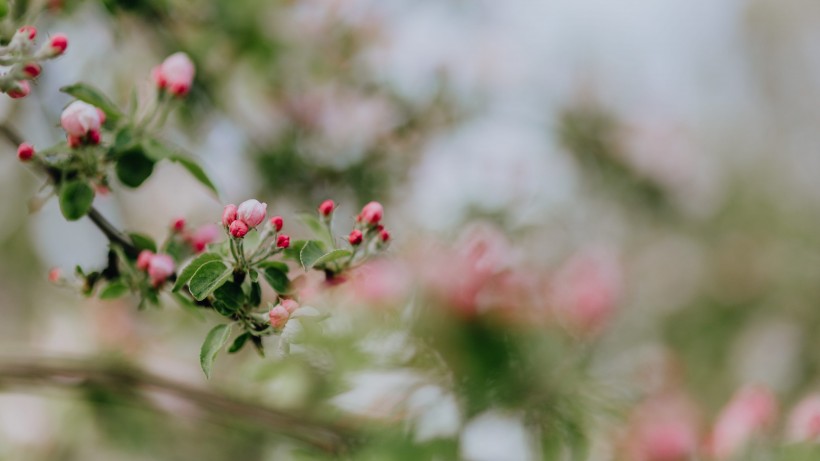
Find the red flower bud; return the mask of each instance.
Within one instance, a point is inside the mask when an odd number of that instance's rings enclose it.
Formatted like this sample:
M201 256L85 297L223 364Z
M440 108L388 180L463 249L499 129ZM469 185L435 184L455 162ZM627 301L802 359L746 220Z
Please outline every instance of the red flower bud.
M277 239L277 247L282 248L288 248L290 244L290 237L285 234L281 234Z
M140 270L147 271L151 261L151 259L155 254L149 250L144 250L139 253L136 263L136 267Z
M148 269L148 273L154 286L160 286L174 271L174 262L170 255L164 254L156 254L151 257Z
M350 244L354 246L360 245L363 239L363 235L361 231L357 229L356 229L352 231L351 232L348 239Z
M222 216L222 223L225 228L229 227L237 218L237 206L233 204L225 205Z
M248 233L249 229L248 225L244 222L240 220L235 220L230 224L229 231L232 236L236 238L242 238Z
M183 231L186 223L184 218L179 218L175 220L174 220L172 224L172 227L173 231L178 233Z
M325 216L329 216L334 210L336 205L333 200L328 199L321 203L318 208L320 215Z
M166 89L172 94L176 96L183 96L188 93L192 85L195 73L195 67L188 55L182 52L177 52L166 58L161 65L155 67L152 71L152 76L157 87L161 89Z
M388 231L384 229L382 229L379 234L382 241L383 242L385 243L389 241L390 237L390 235Z
M38 77L41 73L42 70L40 65L36 63L32 62L24 64L22 70L25 75L32 79Z
M68 42L67 37L63 34L56 34L51 37L49 44L49 55L53 57L58 56L64 53L67 48Z
M30 144L26 143L22 143L18 148L17 154L20 161L28 161L34 156L35 152L34 147Z
M267 204L261 203L257 200L253 199L249 199L240 204L237 210L237 219L244 221L249 228L254 228L263 222L266 214Z
M290 315L289 314L287 309L281 305L278 305L269 311L269 317L271 326L275 329L280 329L284 327L287 322Z
M21 27L18 31L19 34L26 36L29 40L33 40L35 39L37 34L37 30L34 26L28 25Z
M357 221L361 221L371 225L376 225L380 222L383 217L383 208L381 204L377 202L373 201L365 205L360 213L357 218Z
M270 222L275 231L278 232L283 228L283 218L280 216L275 216L270 219Z
M56 267L51 269L50 270L48 274L48 280L52 283L57 283L61 278L61 269Z
M30 93L30 86L28 82L24 80L15 82L15 86L7 91L8 96L13 99L17 99L22 98L26 96Z

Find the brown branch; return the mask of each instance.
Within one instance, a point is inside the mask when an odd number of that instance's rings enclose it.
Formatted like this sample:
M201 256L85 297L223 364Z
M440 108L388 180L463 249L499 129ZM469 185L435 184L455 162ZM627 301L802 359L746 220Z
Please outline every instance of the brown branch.
M97 226L110 242L119 245L128 256L136 258L139 252L132 242L130 238L125 235L113 226L96 208L92 207L89 211L87 217Z
M350 447L353 438L350 430L310 419L306 417L293 415L178 382L127 366L95 363L83 360L16 359L0 362L0 387L19 387L29 392L33 386L46 386L78 388L92 384L104 387L116 392L128 392L136 390L163 392L190 402L218 417L231 417L266 427L273 431L326 452L336 454L344 452Z

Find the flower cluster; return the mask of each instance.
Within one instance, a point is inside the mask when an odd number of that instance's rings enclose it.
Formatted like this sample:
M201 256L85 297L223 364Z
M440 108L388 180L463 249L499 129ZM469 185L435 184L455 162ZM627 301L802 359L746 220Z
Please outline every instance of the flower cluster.
M158 253L156 254L149 250L143 250L138 256L136 263L136 267L140 270L147 272L154 287L160 287L170 276L174 274L175 267L175 263L172 257L167 254Z
M6 46L0 47L0 65L10 66L8 70L0 76L0 91L4 92L11 98L21 98L27 96L31 90L30 82L37 78L42 72L40 62L60 56L64 53L68 45L67 37L62 34L53 34L46 43L37 48L35 41L38 31L34 26L26 25L18 29L11 38Z

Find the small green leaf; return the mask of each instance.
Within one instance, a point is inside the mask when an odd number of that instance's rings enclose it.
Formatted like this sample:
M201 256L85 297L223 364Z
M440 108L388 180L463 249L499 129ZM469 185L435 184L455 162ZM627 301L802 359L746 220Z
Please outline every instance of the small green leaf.
M156 161L159 161L165 159L169 159L177 154L174 151L161 142L155 139L147 138L142 141L142 146L146 153L146 155Z
M325 244L332 247L333 245L333 238L327 226L314 214L310 214L304 213L297 216L300 221L301 221L310 229L314 236Z
M112 101L99 90L89 85L81 83L71 85L62 87L60 91L68 94L80 100L90 104L102 110L106 116L106 121L115 124L121 118L123 114Z
M200 362L203 372L208 380L211 374L212 366L218 352L224 347L227 342L231 332L231 326L223 324L215 327L209 332L202 346L200 354Z
M257 281L253 281L250 286L250 292L248 298L249 304L254 307L259 306L261 303L262 297L261 286Z
M310 240L302 249L300 253L300 261L305 270L312 268L315 262L325 255L326 251L325 245L318 241L314 240Z
M263 261L257 266L263 269L270 268L274 268L280 270L281 272L288 273L289 271L289 267L286 263L279 261Z
M313 267L318 267L320 268L326 264L334 261L339 259L349 257L352 253L351 251L342 249L337 249L323 255L319 258L313 262Z
M138 250L149 250L155 253L157 252L157 248L156 244L152 238L148 236L142 234L136 233L129 233L129 237L134 245Z
M266 280L275 291L279 293L285 293L289 292L290 286L290 281L286 273L281 271L278 268L270 267L265 269L263 274Z
M80 181L72 181L63 184L60 188L59 202L62 213L67 220L72 221L77 220L87 214L92 205L94 197L94 190L86 182Z
M155 161L147 156L143 150L139 147L135 147L119 154L115 167L118 179L125 185L129 187L135 188L139 186L150 177L154 169Z
M218 194L217 188L205 172L203 168L195 162L189 158L176 155L168 158L172 161L179 164L183 167L198 181L216 194Z
M172 292L177 292L187 283L188 283L199 268L206 263L214 261L219 261L223 258L220 255L212 253L203 253L194 259L180 272L176 281L172 289Z
M228 353L235 353L241 350L251 335L251 334L247 332L238 336L234 341L228 350Z
M210 261L199 267L192 277L189 283L189 289L195 299L200 301L206 298L215 290L225 283L232 274L232 269L222 261Z
M129 290L128 286L121 281L117 281L110 283L100 292L99 297L102 300L115 299L124 296Z
M222 303L233 312L241 308L245 303L246 297L240 285L231 281L232 282L227 282L213 292L214 298Z
M288 248L284 250L283 255L286 258L294 260L300 262L300 255L301 251L308 242L307 240L297 240L292 242Z

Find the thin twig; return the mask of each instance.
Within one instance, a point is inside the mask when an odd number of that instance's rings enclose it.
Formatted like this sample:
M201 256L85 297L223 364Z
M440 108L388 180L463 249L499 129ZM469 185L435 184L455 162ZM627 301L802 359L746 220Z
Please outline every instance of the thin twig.
M0 362L0 387L19 387L27 391L36 386L47 386L79 388L92 384L105 387L114 392L130 392L135 390L163 392L186 400L219 417L227 416L264 426L273 431L329 453L337 454L348 450L353 439L351 430L344 428L264 407L256 403L247 402L152 374L129 366L94 363L90 361L65 359L58 360L41 358L34 360L17 359Z
M89 219L98 227L111 243L114 243L122 247L126 254L130 257L135 257L138 255L139 251L129 238L111 224L96 208L93 207L89 210L88 215Z

